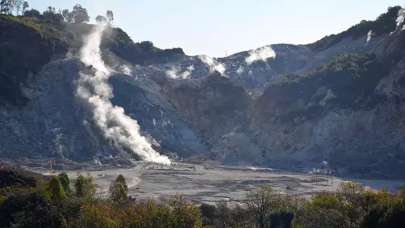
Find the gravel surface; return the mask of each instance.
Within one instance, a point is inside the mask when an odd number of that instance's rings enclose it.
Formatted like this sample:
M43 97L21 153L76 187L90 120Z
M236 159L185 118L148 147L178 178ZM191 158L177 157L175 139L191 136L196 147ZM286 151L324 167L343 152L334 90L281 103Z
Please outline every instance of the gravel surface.
M264 185L270 185L276 190L284 194L294 195L307 198L315 193L324 192L332 192L337 190L340 184L347 181L337 177L280 171L268 169L249 167L241 167L223 166L208 164L198 164L176 163L169 167L149 163L139 162L133 168L95 170L91 171L85 170L75 170L66 172L72 179L76 178L78 174L90 175L95 178L97 186L97 193L102 197L107 197L110 183L121 173L126 179L129 189L129 195L138 199L163 199L175 196L180 195L191 201L208 203L213 204L219 202L230 202L236 203L244 201L248 192ZM394 190L404 183L400 181L392 181L354 180L374 188L384 188L390 190ZM33 170L46 175L52 175L57 173L44 170Z

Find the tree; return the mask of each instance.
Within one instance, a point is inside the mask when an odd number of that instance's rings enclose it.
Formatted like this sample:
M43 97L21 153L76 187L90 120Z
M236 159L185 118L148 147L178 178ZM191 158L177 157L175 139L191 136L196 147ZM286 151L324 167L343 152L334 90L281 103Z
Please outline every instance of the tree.
M96 17L96 22L99 24L106 24L107 22L107 21L106 17L100 15Z
M90 18L89 17L87 10L88 9L83 8L80 4L76 4L73 8L72 13L73 22L79 24L77 23L81 23L88 22Z
M44 195L37 192L36 192L26 194L22 193L16 193L9 197L5 202L0 205L0 227L62 227L63 221L63 216L60 212L57 207L49 203L49 199Z
M346 215L345 211L346 204L342 201L334 194L325 193L314 196L311 201L304 204L303 210L297 218L296 220L296 224L300 224L304 227L319 228L326 228L324 227L332 228L351 227L349 219Z
M29 17L38 18L38 19L42 17L40 12L34 9L29 10L25 11L23 15L26 17Z
M58 177L63 188L66 193L70 193L71 192L70 185L70 180L67 174L66 173L62 173L58 175Z
M272 213L276 208L280 208L281 204L281 200L278 193L275 193L270 186L265 186L253 192L248 195L248 200L247 204L250 211L253 213L257 227L261 228L270 227L270 217Z
M50 6L49 6L47 10L43 12L43 16L42 16L44 20L50 23L57 25L61 25L63 22L63 16L59 13L57 13L55 8Z
M114 16L113 11L109 10L106 12L107 19L110 24L114 21Z
M75 193L77 197L81 198L85 198L90 199L94 197L96 191L96 187L94 181L94 179L90 176L85 177L81 175L79 175L75 182L74 187L75 185Z
M125 178L121 175L119 175L116 179L116 180L111 183L110 188L111 200L117 203L123 203L127 201L128 199L128 186L127 186Z
M48 186L47 191L52 202L57 203L61 203L66 197L65 191L64 190L58 177L53 177L49 183Z
M294 218L294 214L293 212L283 211L277 211L279 212L272 213L270 217L271 223L271 224L270 228L291 228L292 226L292 222Z
M3 14L7 14L7 15L12 13L14 5L13 6L13 1L11 0L1 0L0 3L0 13Z
M61 13L63 17L65 22L69 23L73 23L73 16L71 12L67 9L63 9Z
M24 1L22 8L22 14L24 15L26 11L29 7L29 3L26 1Z
M20 15L20 12L21 14L23 8L24 2L23 0L13 0L14 8L16 12L16 15Z

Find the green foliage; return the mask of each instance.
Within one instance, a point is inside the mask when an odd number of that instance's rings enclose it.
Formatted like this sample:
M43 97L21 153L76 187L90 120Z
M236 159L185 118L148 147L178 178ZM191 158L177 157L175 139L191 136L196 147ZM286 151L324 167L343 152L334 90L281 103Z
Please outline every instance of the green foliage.
M36 181L35 177L24 172L15 170L13 169L0 169L0 190L1 188L10 187L27 187L27 188L36 186Z
M10 0L1 0L0 3L0 13L3 14L11 14L14 8L14 1Z
M73 8L72 13L73 22L76 23L81 23L88 22L90 18L89 17L87 10L88 9L83 8L80 4L76 4Z
M198 228L202 227L202 223L199 209L195 206L186 202L181 199L177 198L168 204L158 204L152 201L148 201L144 203L130 205L127 211L127 216L128 220L124 222L130 227L148 228L151 227L184 228Z
M138 43L134 43L131 39L123 30L117 28L112 30L112 36L106 39L106 43L115 54L128 61L135 64L146 65L153 63L166 63L177 59L185 55L182 49L178 48L168 49L163 50L158 48L154 46L152 42L146 41Z
M66 200L66 195L63 187L58 177L53 177L50 181L47 188L47 193L49 196L52 202L57 203L61 203L65 198Z
M38 10L32 9L30 10L28 10L24 12L24 17L28 17L38 19L40 19L42 15L41 14Z
M258 101L266 113L268 112L275 121L279 121L288 122L298 118L312 119L319 118L335 110L347 109L360 110L370 110L384 100L375 91L379 81L387 72L386 65L379 61L374 55L362 54L345 54L337 57L327 64L302 77L291 77L270 85L263 95ZM272 111L274 108L281 109L277 112Z
M28 194L20 194L13 196L8 197L0 206L0 227L62 227L63 221L63 216L60 212L58 207L51 205L46 196L36 193L30 193Z
M63 25L64 19L62 15L63 14L58 13L54 7L48 7L48 9L47 10L43 12L42 16L42 20L50 24L53 24L60 27Z
M280 211L278 212L272 213L270 217L271 223L270 228L291 228L292 226L292 222L295 216L293 212L284 211Z
M251 192L246 201L237 206L230 207L224 203L214 206L204 204L198 207L180 197L164 202L158 202L150 200L137 202L128 200L125 204L119 204L109 199L103 199L83 200L89 190L88 186L94 186L93 179L79 175L75 183L76 194L63 195L64 188L61 179L68 179L66 175L60 175L56 177L52 177L48 182L38 182L41 186L22 191L11 186L6 186L10 189L5 194L0 190L0 227L28 227L119 228L129 227L142 228L171 228L230 227L309 228L334 228L367 228L404 227L405 221L405 190L395 194L382 191L375 192L366 190L360 185L350 182L341 185L336 193L322 193L314 195L312 199L308 200L285 196L267 186ZM125 178L119 175L114 182L125 185ZM22 177L29 174L21 173Z
M121 175L119 175L116 179L116 180L111 183L109 191L110 191L111 196L111 200L117 203L123 203L127 202L128 198L128 186L127 186L125 178Z
M294 216L290 219L291 212L294 208L290 201L288 197L284 196L279 193L275 191L269 186L264 186L259 189L253 192L248 195L248 200L247 205L249 210L252 214L255 219L256 226L262 228L267 227L271 227L272 221L272 217L277 219L277 223L282 224L287 223L291 223Z
M116 213L112 207L108 204L102 203L96 203L92 204L86 204L81 207L80 214L79 218L76 220L71 222L73 227L84 227L105 228L116 228L124 226L119 226L119 222L114 218Z
M33 13L34 15L25 17L17 17L4 15L0 15L0 20L4 20L5 23L15 23L13 24L24 26L33 30L37 33L43 38L48 39L57 39L61 37L62 33L61 28L55 27L56 26L51 24L50 25L49 20L39 20L38 19L34 17L35 11L30 11L26 13ZM41 18L42 19L42 15Z
M70 180L67 174L63 172L64 173L59 174L58 177L63 188L63 189L66 193L70 193L71 192L70 185Z
M80 174L77 178L74 185L75 189L75 195L80 198L89 199L93 199L96 192L96 187L95 183L94 178L90 176L84 177L84 176Z
M405 200L404 196L401 192L397 195L393 196L387 193L382 194L376 193L374 195L375 198L374 203L370 204L366 214L361 222L361 228L379 228L390 227L397 228L404 227L405 221Z

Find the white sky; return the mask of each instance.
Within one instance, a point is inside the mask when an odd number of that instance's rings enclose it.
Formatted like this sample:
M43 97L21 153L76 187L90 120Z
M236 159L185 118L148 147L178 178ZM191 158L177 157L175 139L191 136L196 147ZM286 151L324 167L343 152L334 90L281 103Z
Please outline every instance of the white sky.
M109 9L114 11L116 19L115 24L125 30L134 41L150 40L158 47L163 48L181 47L189 55L203 54L218 57L275 43L288 43L299 44L313 42L327 35L340 32L364 19L371 20L386 11L387 7L397 5L405 6L405 0L112 0L29 0L32 7L41 10L51 5L58 9L71 8L76 2L87 8L93 18Z

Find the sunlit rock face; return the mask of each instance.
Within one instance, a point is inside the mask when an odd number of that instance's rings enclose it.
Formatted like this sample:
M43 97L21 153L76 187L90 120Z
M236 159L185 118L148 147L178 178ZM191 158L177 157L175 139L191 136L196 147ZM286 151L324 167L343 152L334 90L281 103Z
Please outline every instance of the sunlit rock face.
M275 44L221 58L214 58L206 56L186 56L181 49L162 50L155 47L149 42L135 43L120 29L107 29L100 45L101 57L110 72L106 81L113 92L108 97L112 107L121 107L127 117L137 121L139 133L155 151L173 160L190 159L209 159L230 164L271 166L281 168L306 170L318 167L326 163L329 169L338 174L394 178L404 177L405 169L404 119L405 113L405 34L401 27L403 22L399 16L399 8L392 8L375 22L363 22L340 34L329 36L312 44L304 45ZM80 49L83 45L82 36L91 32L91 25L69 25L64 38L66 50L53 55L45 62L38 65L39 71L32 73L29 82L19 85L26 101L17 106L10 104L1 106L0 119L0 157L57 158L102 163L127 162L141 157L127 149L119 148L116 140L106 137L94 121L94 114L77 95L78 82L81 74L94 74L94 67L80 61Z

